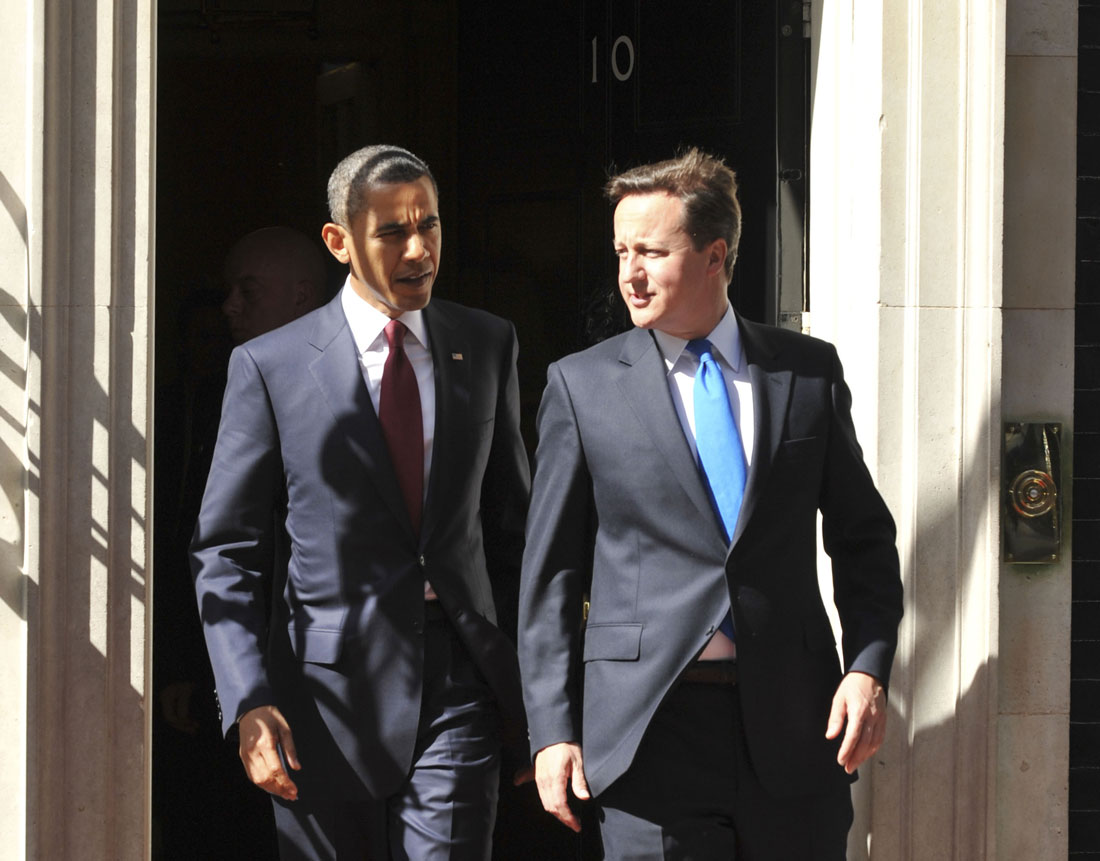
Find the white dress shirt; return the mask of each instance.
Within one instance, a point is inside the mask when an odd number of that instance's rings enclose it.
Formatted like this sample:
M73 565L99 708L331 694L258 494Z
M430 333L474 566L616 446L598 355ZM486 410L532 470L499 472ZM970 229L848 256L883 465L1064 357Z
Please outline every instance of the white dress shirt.
M389 348L384 332L390 318L364 300L352 287L349 277L341 291L340 300L356 346L360 369L376 414L378 413L383 372ZM398 318L408 329L404 344L406 353L415 374L420 397L424 448L424 488L425 498L428 490L433 451L435 420L435 398L434 369L427 329L420 310L401 313ZM436 597L429 583L425 582L425 597L431 599Z
M746 360L735 315L728 304L727 310L717 325L707 337L723 374L734 418L740 434L746 458L746 468L751 465L754 442L754 400ZM654 334L659 349L665 362L669 388L681 426L694 456L698 459L695 432L694 399L694 378L699 365L697 357L686 348L688 341L655 329ZM736 656L736 646L719 630L704 649L699 659L728 659Z

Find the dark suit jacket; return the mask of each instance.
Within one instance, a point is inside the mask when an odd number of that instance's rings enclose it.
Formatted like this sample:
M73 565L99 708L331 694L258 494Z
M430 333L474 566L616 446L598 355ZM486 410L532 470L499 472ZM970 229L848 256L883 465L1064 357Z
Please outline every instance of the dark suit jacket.
M835 349L820 340L738 319L754 394L755 442L742 510L729 548L672 402L663 360L651 333L637 328L551 366L538 420L539 440L520 601L520 657L532 752L562 740L582 743L588 787L598 794L626 770L657 707L687 664L703 650L731 603L737 634L740 697L750 758L766 790L777 796L805 793L846 776L835 761L838 744L824 740L830 704L842 673L816 575L816 517L820 509L843 633L844 666L888 680L902 608L894 524L865 467L850 418L850 396ZM582 599L587 592L592 602L586 626L582 625Z
M514 603L529 485L528 465L519 432L515 334L511 323L437 298L424 311L434 363L436 406L435 442L420 536L413 532L361 370L351 333L338 297L322 309L239 347L232 354L218 440L192 547L192 570L226 730L247 710L263 704L277 704L289 720L304 771L293 775L302 792L336 791L342 798L363 788L376 798L392 793L409 772L418 724L423 662L424 580L428 578L514 730L523 726L515 648L497 624L494 594ZM283 509L289 553L272 608L264 607L265 548L279 527Z

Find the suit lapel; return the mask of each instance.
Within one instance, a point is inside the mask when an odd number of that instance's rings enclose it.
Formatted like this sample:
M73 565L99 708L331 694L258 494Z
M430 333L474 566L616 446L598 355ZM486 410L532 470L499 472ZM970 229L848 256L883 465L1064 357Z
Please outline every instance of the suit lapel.
M451 471L457 460L455 452L468 451L465 441L470 410L470 346L464 334L446 312L444 307L431 304L424 309L424 319L428 332L433 362L435 387L435 425L433 451L422 525L422 540L426 540L440 515L440 508L444 500L456 498L448 491L451 481Z
M646 430L685 492L705 522L714 522L715 528L711 531L717 540L722 540L720 527L706 487L683 430L670 393L665 362L651 334L644 329L633 329L627 334L618 360L625 366L619 380L619 385L638 420Z
M362 465L392 512L411 534L412 527L379 423L357 359L356 347L338 296L321 309L309 341L320 353L310 364L310 371L326 400L335 420L335 433L342 434L354 459Z
M754 421L754 443L752 460L747 477L743 500L731 546L735 544L744 530L765 487L783 431L791 390L792 375L789 369L777 368L773 361L779 352L768 337L771 328L746 321L738 315L737 320L743 343L753 395Z

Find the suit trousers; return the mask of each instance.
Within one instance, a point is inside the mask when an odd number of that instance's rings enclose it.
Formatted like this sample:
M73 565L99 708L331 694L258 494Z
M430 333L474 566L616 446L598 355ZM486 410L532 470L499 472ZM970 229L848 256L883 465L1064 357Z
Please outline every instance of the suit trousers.
M853 815L848 784L840 772L836 786L823 793L789 798L770 797L755 776L745 743L738 693L733 685L679 683L659 707L628 770L596 799L606 861L719 861L843 861Z
M413 765L404 784L392 795L378 800L310 803L305 797L291 803L273 797L281 860L292 861L489 861L499 788L500 752L500 718L494 697L452 626L434 606L424 632L425 654L422 702Z

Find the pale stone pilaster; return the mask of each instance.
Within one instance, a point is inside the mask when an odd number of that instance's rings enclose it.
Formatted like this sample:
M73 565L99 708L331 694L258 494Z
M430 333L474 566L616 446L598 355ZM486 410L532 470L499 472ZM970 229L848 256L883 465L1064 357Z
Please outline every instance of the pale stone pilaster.
M1002 366L1001 257L1003 197L1004 5L994 0L911 0L894 3L842 4L825 1L814 4L817 31L811 157L811 284L812 332L838 343L857 403L856 418L868 459L897 521L907 604L891 688L889 738L856 787L857 820L850 843L850 858L939 860L997 858L996 829L999 536L998 503Z
M150 411L150 304L152 289L153 0L34 0L5 5L4 16L24 16L17 26L3 26L3 63L22 62L21 76L7 75L2 111L15 117L25 146L0 146L5 158L25 157L10 196L25 212L21 279L4 282L22 288L5 313L3 385L23 388L23 413L4 394L3 421L25 423L24 447L16 449L0 436L13 468L0 475L8 500L21 483L26 504L21 508L24 649L16 673L23 681L28 701L21 706L5 693L0 720L18 710L26 721L25 812L2 807L0 857L139 859L147 852L148 731L145 710L147 649ZM13 637L18 625L0 615L0 638ZM18 271L12 256L0 255L6 272ZM6 600L0 612L20 616ZM3 780L15 777L5 759Z

